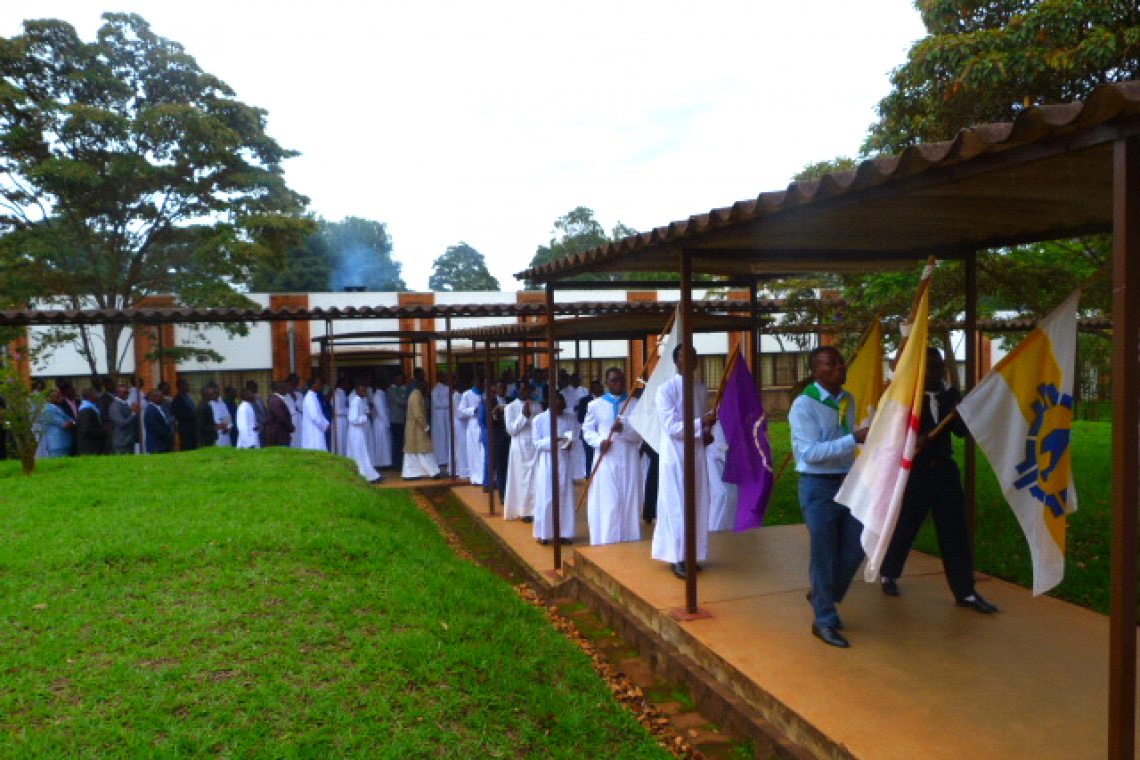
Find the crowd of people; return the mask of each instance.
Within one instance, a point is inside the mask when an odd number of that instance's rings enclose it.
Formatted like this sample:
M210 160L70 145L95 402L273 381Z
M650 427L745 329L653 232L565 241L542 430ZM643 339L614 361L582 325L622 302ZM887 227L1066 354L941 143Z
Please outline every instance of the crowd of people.
M142 382L114 383L109 378L78 393L66 380L52 388L39 420L39 457L172 452L208 446L251 448L279 446L328 451L353 459L362 478L378 484L384 470L396 469L406 481L449 475L500 493L506 519L530 522L537 542L571 544L577 532L574 482L589 479L585 494L590 545L640 541L643 523L654 524L651 558L667 563L679 579L701 569L685 563L683 369L697 364L695 351L678 346L672 357L678 372L656 390L652 412L658 426L656 445L648 445L633 422L641 390L630 393L623 369L611 367L586 387L575 373L560 372L552 389L545 370L533 367L518 379L509 370L493 382L466 382L442 372L430 389L423 370L372 380L340 378L330 390L318 374L304 386L295 374L274 383L266 400L253 380L240 389L205 383L196 402L185 379L146 391ZM868 432L856 427L854 405L844 388L846 365L835 347L821 347L810 354L812 380L794 401L789 416L801 506L811 541L809 602L814 612L813 634L831 646L848 647L837 609L863 559L860 522L833 499ZM976 593L962 486L948 435L927 443L926 435L951 415L961 395L944 381L945 365L939 352L930 348L919 454L915 457L898 524L882 567L881 590L890 597L901 594L898 581L922 520L933 511L948 582L958 605L989 614L998 609ZM708 410L708 390L698 379L693 385L697 562L707 560L709 532L735 527L736 489L722 480L727 445L715 411ZM959 419L950 429L959 436L967 433ZM557 536L553 511L555 487L558 492ZM558 483L551 478L557 457Z

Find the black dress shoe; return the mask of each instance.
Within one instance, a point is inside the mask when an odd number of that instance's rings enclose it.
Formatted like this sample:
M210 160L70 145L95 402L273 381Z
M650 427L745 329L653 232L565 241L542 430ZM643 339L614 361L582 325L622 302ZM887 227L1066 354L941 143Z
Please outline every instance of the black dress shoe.
M521 522L528 524L533 523L534 519L533 516L525 516L521 518Z
M684 580L687 576L684 562L678 562L671 565L671 569L674 575L680 579Z
M821 627L813 623L812 628L812 634L828 645L840 648L848 648L850 645L843 635L834 627Z
M968 597L956 599L956 604L960 607L970 608L984 614L991 614L997 612L998 608L976 593Z
M889 596L896 597L900 596L901 592L895 579L887 577L881 577L881 589L883 593Z

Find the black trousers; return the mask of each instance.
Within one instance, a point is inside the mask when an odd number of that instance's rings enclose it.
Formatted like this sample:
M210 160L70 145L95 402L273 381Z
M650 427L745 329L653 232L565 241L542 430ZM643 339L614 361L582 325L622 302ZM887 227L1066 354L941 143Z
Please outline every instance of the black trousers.
M659 470L659 454L647 445L643 450L645 455L649 458L649 466L647 471L644 491L643 514L643 520L648 523L656 519L657 513L657 501Z
M402 467L404 451L405 431L406 426L404 422L390 424L391 433L392 455L392 467L398 471L402 471Z
M932 513L946 577L951 590L956 598L971 596L975 592L972 546L965 513L964 496L959 470L955 462L948 458L936 458L915 463L908 482L896 528L881 567L881 576L897 579L902 575L907 556L928 513Z

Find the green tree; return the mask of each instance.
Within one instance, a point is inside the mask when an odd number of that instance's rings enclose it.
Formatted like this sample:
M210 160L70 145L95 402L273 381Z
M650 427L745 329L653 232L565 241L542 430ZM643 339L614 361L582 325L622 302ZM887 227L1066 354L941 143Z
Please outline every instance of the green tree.
M880 119L872 128L864 146L865 152L897 152L914 143L950 139L961 129L972 124L1011 120L1019 110L1032 105L1061 102L1087 97L1097 85L1140 77L1140 6L1133 0L916 0L929 35L913 45L906 62L892 72L893 91L878 104Z
M372 291L403 291L407 289L401 275L402 264L392 259L392 243L384 223L350 217L339 222L317 221L315 231L300 243L290 248L281 259L261 264L255 268L249 282L253 292L340 292L346 287L362 287Z
M318 233L310 234L301 244L292 247L286 252L280 265L260 264L254 270L249 283L250 290L254 292L283 293L297 293L326 292L330 290L330 281L334 267L333 256L326 239Z
M581 205L555 221L552 237L548 245L539 246L529 265L532 268L638 234L636 230L620 222L615 225L611 236L607 236L604 228L594 217L594 211ZM639 273L634 274L620 273L591 273L573 276L566 281L619 281L630 278L660 280L675 279L676 275L667 273ZM528 280L525 285L529 289L534 289L536 284Z
M428 280L429 289L436 291L496 291L500 289L500 284L487 268L484 256L471 246L461 241L458 245L449 246L445 253L433 261L433 271Z
M140 15L107 13L94 42L82 42L71 25L59 20L26 21L23 34L0 40L0 232L7 233L0 248L0 273L16 274L32 293L68 307L125 308L154 293L172 293L187 305L210 306L249 302L236 291L257 263L277 258L309 232L313 223L302 214L308 200L286 186L280 164L297 153L285 149L265 133L266 112L239 101L226 83L203 71L180 44L156 35ZM104 331L102 352L110 372L119 371L123 325L108 325ZM94 375L99 351L95 336L83 325L72 331Z
M371 291L406 291L407 287L401 276L402 264L391 257L393 246L384 223L353 217L348 217L339 222L321 222L318 232L330 252L334 264L329 283L329 290L340 291L347 287L362 287Z

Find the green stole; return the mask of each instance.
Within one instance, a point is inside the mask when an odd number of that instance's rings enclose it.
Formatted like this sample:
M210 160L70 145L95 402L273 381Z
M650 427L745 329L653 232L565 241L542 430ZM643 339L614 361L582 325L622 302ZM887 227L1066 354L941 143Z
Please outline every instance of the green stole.
M847 418L847 414L850 404L850 396L845 396L841 397L841 401L837 403L834 396L829 395L825 400L820 393L820 388L816 382L811 382L804 390L802 394L807 397L834 409L839 413L841 429L846 434L851 433Z

